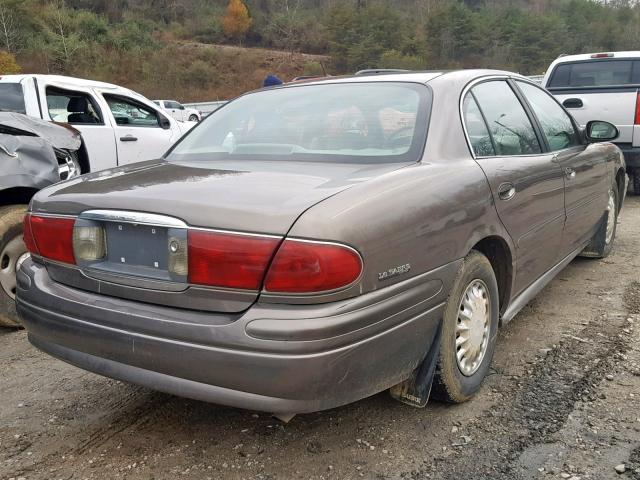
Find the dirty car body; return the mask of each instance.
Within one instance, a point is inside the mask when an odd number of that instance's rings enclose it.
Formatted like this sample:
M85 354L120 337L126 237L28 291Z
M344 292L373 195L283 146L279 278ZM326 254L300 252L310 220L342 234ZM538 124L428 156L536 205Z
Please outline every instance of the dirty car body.
M19 271L17 304L32 343L49 354L93 372L187 397L246 408L283 413L302 413L343 405L394 386L395 396L408 403L424 404L438 362L440 383L448 385L442 371L453 360L453 374L464 387L454 401L461 401L477 389L491 359L498 316L504 324L568 262L586 249L621 206L624 164L619 150L610 143L589 143L564 110L554 111L566 131L559 134L547 131L520 89L524 85L540 90L524 78L504 72L457 71L327 79L251 93L229 103L208 117L161 160L91 174L41 192L33 199L25 236L33 255ZM504 114L483 103L497 94L482 91L490 81L514 106ZM476 97L486 113L474 116L470 104ZM46 234L60 239L53 247L40 245ZM452 342L459 345L451 358L442 358Z

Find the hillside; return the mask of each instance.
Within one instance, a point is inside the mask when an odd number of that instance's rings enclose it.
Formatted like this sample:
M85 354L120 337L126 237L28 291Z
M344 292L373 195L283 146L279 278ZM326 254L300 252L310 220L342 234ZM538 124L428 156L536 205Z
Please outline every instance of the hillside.
M305 73L321 73L320 60L331 74L349 73L365 68L439 69L444 68L490 67L512 70L525 74L540 74L558 54L597 51L632 50L640 45L640 3L628 0L377 0L0 0L0 49L9 53L9 58L0 62L0 75L18 69L27 72L68 74L124 84L151 97L175 97L182 101L227 98L259 86L266 73L274 73L286 79Z

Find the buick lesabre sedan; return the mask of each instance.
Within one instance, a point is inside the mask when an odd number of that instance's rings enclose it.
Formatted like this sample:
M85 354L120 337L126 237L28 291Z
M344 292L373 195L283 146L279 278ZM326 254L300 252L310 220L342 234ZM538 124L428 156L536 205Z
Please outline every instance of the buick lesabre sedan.
M494 354L497 331L578 254L602 258L611 252L625 190L624 161L618 147L602 141L616 138L615 126L594 120L582 131L552 96L525 78L507 72L475 71L390 74L325 79L254 92L236 99L207 117L160 160L99 172L47 188L34 197L24 224L24 238L32 257L23 262L17 278L17 306L32 344L53 356L93 372L186 397L285 415L333 408L390 388L394 398L422 407L431 393L446 401L465 402L479 389Z

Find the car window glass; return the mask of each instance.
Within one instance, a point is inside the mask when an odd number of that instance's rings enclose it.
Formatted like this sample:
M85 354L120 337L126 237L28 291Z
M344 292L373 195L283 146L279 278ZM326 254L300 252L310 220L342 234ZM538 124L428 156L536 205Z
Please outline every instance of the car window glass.
M556 67L551 76L549 83L549 88L561 88L600 87L636 84L640 82L640 63L629 60L593 60L589 61L561 64Z
M534 86L524 82L517 82L539 121L541 127L549 145L551 151L555 151L560 150L581 144L580 139L569 116L548 93Z
M7 111L25 114L26 113L23 90L21 84L17 83L0 83L0 111Z
M46 87L46 96L48 112L51 119L57 122L64 122L76 125L100 125L104 124L102 114L94 99L91 95L82 92L59 89L55 87Z
M475 100L469 92L465 97L463 103L463 110L464 120L470 143L476 156L494 156L495 152L488 129Z
M485 118L490 132L493 138L497 155L516 155L541 153L541 148L533 127L522 105L511 88L506 81L488 81L475 86L472 91Z
M146 127L160 127L158 115L152 108L125 97L105 94L104 97L113 115L117 125L125 126Z
M355 82L351 84L301 85L278 89L262 90L240 97L208 116L200 126L182 140L171 153L169 158L180 160L256 159L310 161L365 162L417 161L424 146L431 93L424 85L396 82Z

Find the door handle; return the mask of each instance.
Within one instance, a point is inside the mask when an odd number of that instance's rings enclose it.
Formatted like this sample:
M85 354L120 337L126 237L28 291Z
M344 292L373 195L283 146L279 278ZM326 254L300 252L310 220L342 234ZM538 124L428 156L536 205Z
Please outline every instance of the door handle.
M126 135L128 136L120 137L120 141L125 142L131 142L139 140L135 137L131 135Z
M568 167L564 169L564 172L567 179L573 179L576 177L576 173L574 169Z
M565 108L579 108L583 107L583 103L581 99L579 98L569 98L565 100L564 100L562 104Z
M499 185L498 190L498 195L501 200L508 200L514 197L516 193L516 189L514 184L510 182L506 182Z

